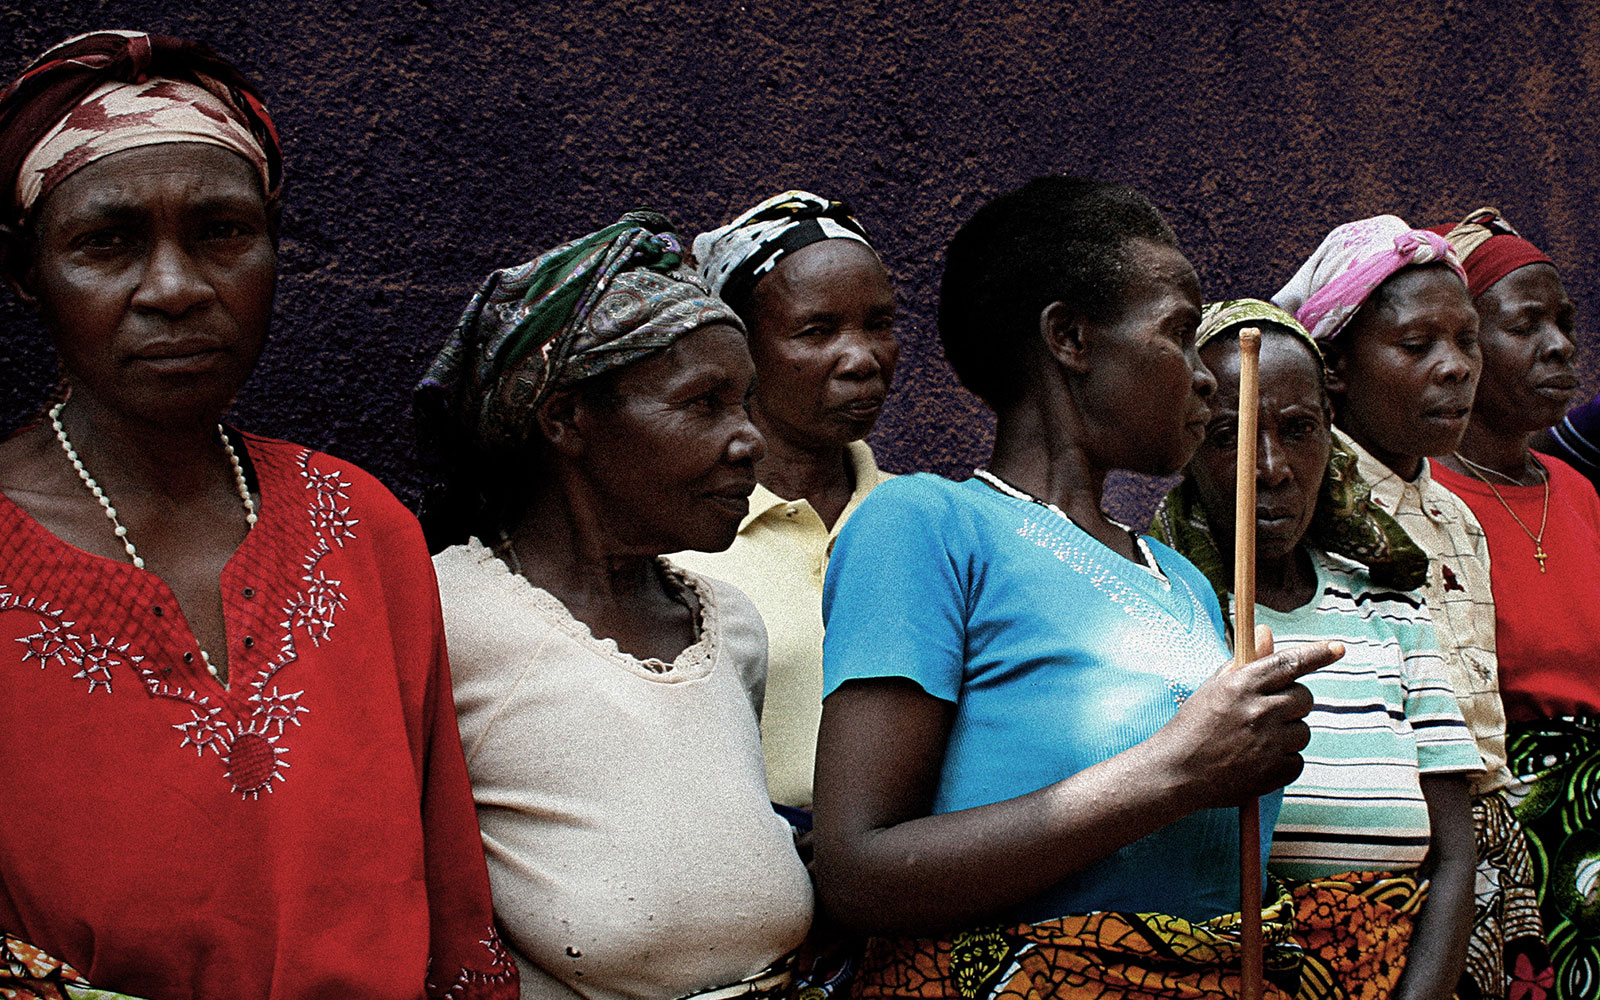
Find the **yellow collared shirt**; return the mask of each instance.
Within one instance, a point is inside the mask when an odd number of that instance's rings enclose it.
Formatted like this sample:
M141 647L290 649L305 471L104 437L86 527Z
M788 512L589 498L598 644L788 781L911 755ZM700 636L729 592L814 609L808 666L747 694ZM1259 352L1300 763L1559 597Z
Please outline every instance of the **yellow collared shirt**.
M749 596L765 621L769 639L769 664L761 730L769 792L774 802L809 809L822 695L822 591L828 556L842 526L868 493L888 476L878 469L870 449L863 441L846 446L856 482L851 498L830 531L805 499L789 501L758 485L751 497L749 510L730 549L717 553L687 551L669 555L671 562L697 573L731 583Z

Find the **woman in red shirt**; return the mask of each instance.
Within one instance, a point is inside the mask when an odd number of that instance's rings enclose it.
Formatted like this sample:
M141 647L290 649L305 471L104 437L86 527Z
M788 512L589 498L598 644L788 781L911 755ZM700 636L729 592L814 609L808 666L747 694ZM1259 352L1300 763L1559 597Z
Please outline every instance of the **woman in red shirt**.
M220 423L256 362L268 328L275 284L282 160L274 129L256 90L210 50L174 39L109 30L77 37L47 52L0 96L0 195L7 279L19 298L36 309L59 354L62 383L44 418L0 443L0 817L0 992L38 987L38 980L165 998L515 998L518 976L498 940L456 722L433 570L417 522L377 481L344 461L302 447L240 432Z
M1578 386L1573 305L1551 260L1507 225L1494 209L1479 209L1456 227L1436 226L1458 249L1479 318L1483 369L1466 434L1458 451L1435 465L1435 477L1464 500L1481 522L1489 545L1502 695L1508 722L1508 761L1517 782L1516 811L1532 842L1540 904L1558 980L1566 980L1567 995L1588 995L1600 973L1600 930L1594 919L1588 870L1600 846L1600 826L1592 818L1590 775L1600 756L1600 504L1592 484L1564 461L1529 449L1529 435L1560 420Z

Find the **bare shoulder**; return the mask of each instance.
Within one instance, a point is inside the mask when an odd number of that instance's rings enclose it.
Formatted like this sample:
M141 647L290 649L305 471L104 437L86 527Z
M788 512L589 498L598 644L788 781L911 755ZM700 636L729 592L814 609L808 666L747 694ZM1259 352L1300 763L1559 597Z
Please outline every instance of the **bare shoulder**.
M57 538L86 551L116 559L122 558L122 549L108 529L102 512L88 497L84 487L64 455L53 433L40 426L32 426L0 442L0 493Z
M24 429L0 441L0 490L20 506L32 513L31 505L39 503L44 497L59 495L77 482L69 474L71 470L54 436L44 426L36 425Z

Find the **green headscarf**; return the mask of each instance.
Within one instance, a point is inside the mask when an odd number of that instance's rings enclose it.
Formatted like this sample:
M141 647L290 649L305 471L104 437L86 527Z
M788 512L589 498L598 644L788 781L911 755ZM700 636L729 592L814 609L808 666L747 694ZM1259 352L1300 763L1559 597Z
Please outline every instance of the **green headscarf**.
M1357 455L1334 436L1313 519L1304 542L1318 549L1340 555L1365 565L1375 585L1400 590L1415 590L1426 581L1428 558L1391 516L1371 502L1370 488L1357 474ZM1190 560L1210 581L1225 609L1231 589L1232 567L1220 551L1191 478L1187 476L1158 505L1149 532ZM1322 354L1306 330L1289 313L1266 301L1242 298L1205 306L1196 340L1198 347L1223 334L1253 323L1269 323L1282 327L1306 344L1321 365Z
M652 211L635 211L603 229L554 248L527 263L495 271L483 283L415 391L414 399L425 450L438 453L465 444L487 452L523 439L532 426L531 413L550 392L655 354L690 332L712 324L727 324L743 332L743 324L728 306L713 295L697 271L685 261L684 245L668 219Z

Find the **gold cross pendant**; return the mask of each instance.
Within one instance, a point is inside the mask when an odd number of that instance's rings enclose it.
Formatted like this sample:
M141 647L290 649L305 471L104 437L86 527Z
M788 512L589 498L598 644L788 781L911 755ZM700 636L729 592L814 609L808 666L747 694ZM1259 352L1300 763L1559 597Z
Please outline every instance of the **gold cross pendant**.
M1539 563L1539 567L1541 574L1546 572L1545 562L1548 557L1542 548L1542 544L1536 544L1536 549L1534 556Z

